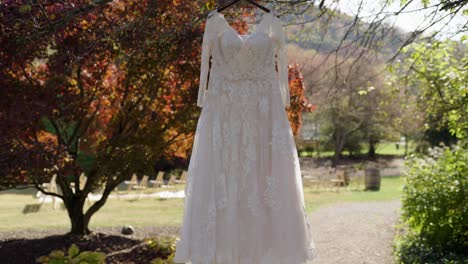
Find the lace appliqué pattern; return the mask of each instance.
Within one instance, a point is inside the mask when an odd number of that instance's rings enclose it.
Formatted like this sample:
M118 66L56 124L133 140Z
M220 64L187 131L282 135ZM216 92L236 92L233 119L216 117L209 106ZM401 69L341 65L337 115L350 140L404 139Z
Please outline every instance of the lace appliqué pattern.
M213 242L215 237L216 221L216 216L217 214L216 209L213 205L213 207L210 207L209 211L208 211L206 223L202 229L201 241L203 246L211 248L207 250L207 254L201 256L197 256L197 259L204 259L204 263L212 263L213 260L215 256L215 252Z
M278 179L270 176L271 177L267 177L267 187L265 191L264 192L264 200L267 205L271 208L276 210L280 208L280 203L278 199L277 200L275 195L277 191L278 185Z
M247 203L251 213L252 213L252 215L256 216L260 215L260 202L257 196L257 192L253 192L248 195L248 201Z
M254 172L254 168L256 160L256 155L254 129L253 124L247 120L243 120L242 125L243 126L241 151L244 151L243 155L244 159L242 163L241 190L242 193L247 187L248 182L249 184L249 179L253 179L250 177L255 177Z
M272 139L273 151L279 153L283 156L288 156L286 157L291 158L291 153L289 150L288 140L288 135L285 133L287 130L279 125L280 124L277 124L273 126L272 131Z

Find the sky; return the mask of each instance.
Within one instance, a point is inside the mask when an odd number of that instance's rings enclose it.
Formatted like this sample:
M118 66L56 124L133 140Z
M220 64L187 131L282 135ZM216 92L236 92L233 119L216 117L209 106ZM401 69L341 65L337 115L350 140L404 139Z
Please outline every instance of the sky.
M393 13L401 9L399 0L395 0L392 4L388 5L384 10L387 16L386 20L390 23L395 23L395 26L399 27L405 31L409 32L418 29L422 29L428 26L434 13L435 7L424 9L421 0L417 0L413 1L407 6L403 12L396 16ZM359 3L363 2L361 13L361 17L365 20L369 21L375 18L375 14L378 14L382 6L385 1L379 0L342 0L335 4L329 4L330 8L336 7L340 10L350 15L355 16L359 7ZM451 20L447 17L438 22L437 24L427 29L427 32L439 31L441 28L441 33L437 37L440 39L450 38L455 40L460 39L463 34L454 35L454 32L458 32L467 21L468 17L461 14L461 12ZM435 19L439 19L447 14L443 12L438 12ZM466 31L464 34L468 35Z

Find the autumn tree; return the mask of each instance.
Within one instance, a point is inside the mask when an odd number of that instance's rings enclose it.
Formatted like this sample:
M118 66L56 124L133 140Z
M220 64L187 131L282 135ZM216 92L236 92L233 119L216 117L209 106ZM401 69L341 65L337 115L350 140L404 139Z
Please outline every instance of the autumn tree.
M31 185L46 194L62 198L71 222L71 233L81 235L90 233L89 224L91 218L106 202L111 192L122 182L138 171L150 174L156 161L175 156L185 157L189 154L200 110L196 105L202 35L206 16L213 3L201 1L108 1L85 1L52 2L5 1L1 4L0 45L0 85L2 92L0 99L0 153L0 189ZM296 99L291 104L292 111L303 109L304 101L301 97L302 89L298 86L292 90ZM97 188L102 189L102 197L88 208L84 208L86 197ZM49 180L55 176L61 193L51 193L40 186ZM87 178L85 186L80 188L80 176L83 172ZM246 27L240 22L239 29Z
M205 7L200 2L180 3L176 1L120 1L103 5L89 6L80 2L34 4L11 2L4 3L2 10L2 44L1 59L2 65L1 138L1 188L15 187L18 183L31 184L46 194L59 197L63 200L71 221L71 234L85 234L90 232L88 227L91 216L101 208L117 185L137 171L151 172L155 161L166 155L175 155L171 146L190 137L194 130L198 111L194 102L198 71L199 44L203 28L199 18L204 15ZM102 198L85 210L84 203L88 194L99 187L103 189ZM41 187L41 183L48 181L55 173L61 193L49 193ZM80 190L79 177L82 172L87 176L86 186ZM81 11L90 7L89 13Z

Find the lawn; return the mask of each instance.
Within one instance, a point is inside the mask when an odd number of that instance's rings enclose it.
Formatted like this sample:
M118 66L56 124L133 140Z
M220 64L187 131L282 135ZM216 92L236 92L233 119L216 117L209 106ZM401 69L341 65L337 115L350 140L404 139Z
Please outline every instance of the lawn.
M376 154L381 155L404 156L405 152L405 147L403 143L399 143L399 149L396 148L396 143L388 142L383 142L376 145ZM299 153L301 157L316 157L317 153L303 150ZM335 151L329 150L322 150L320 153L320 157L333 157ZM414 152L416 146L414 142L410 141L408 145L408 149L409 153ZM366 153L368 149L368 144L361 144L362 149L361 152ZM341 153L345 156L349 155L349 151L345 150Z
M145 198L138 200L127 200L109 199L105 206L92 218L91 224L91 228L96 227L122 226L128 224L135 226L163 226L180 225L182 220L183 210L183 199L169 199ZM61 209L53 210L51 204L44 204L39 212L33 213L23 214L22 211L25 205L36 203L33 190L15 190L15 191L0 192L0 231L10 231L30 229L68 228L69 224L66 211ZM304 190L307 211L311 212L324 205L342 201L375 201L399 199L401 193L402 181L402 177L384 177L382 180L381 190L379 192L357 191L348 191L342 190L338 193L334 192L316 192L307 187ZM185 185L177 185L177 190L183 190Z
M381 187L380 191L349 190L342 190L338 193L331 191L324 192L322 191L318 192L310 188L304 188L304 197L307 211L312 212L320 207L324 205L331 204L336 202L359 201L382 201L395 200L401 197L403 182L403 177L397 176L389 176L387 177L382 177Z
M120 199L108 199L104 207L93 216L91 222L91 228L99 226L105 227L112 226L121 226L127 224L138 226L148 226L152 225L159 226L177 225L180 224L183 210L183 199L173 199L143 198L139 200L133 199L134 200ZM24 190L20 191L10 191L0 193L0 231L10 231L22 229L68 228L69 222L66 211L62 209L53 210L51 202L43 204L39 212L33 213L23 214L22 211L25 205L37 203L37 200L32 196L36 192L32 190ZM183 189L185 185L178 185L177 190ZM152 189L155 191L164 191L168 189Z

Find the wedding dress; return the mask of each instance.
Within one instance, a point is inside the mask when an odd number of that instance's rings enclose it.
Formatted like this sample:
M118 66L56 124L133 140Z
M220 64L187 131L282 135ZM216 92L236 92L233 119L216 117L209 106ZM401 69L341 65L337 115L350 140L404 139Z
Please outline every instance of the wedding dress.
M222 14L214 10L208 16L203 37L200 82L197 105L203 108L197 125L187 176L185 207L180 236L176 241L175 263L208 264L300 264L316 258L316 249L311 235L309 221L306 213L299 162L295 143L285 109L289 104L288 74L285 39L280 20L273 13L265 13L251 34L241 35L231 27ZM211 55L212 59L211 70L208 63Z

